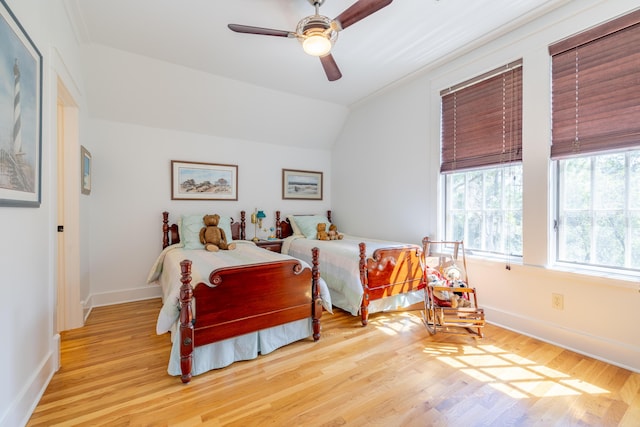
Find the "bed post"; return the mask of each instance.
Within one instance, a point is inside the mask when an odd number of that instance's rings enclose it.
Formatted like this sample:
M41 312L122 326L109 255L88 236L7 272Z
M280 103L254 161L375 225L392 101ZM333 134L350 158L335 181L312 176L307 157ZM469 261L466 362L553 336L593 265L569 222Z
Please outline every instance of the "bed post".
M245 240L245 236L246 236L245 232L246 222L246 214L244 210L241 211L240 231L240 240Z
M320 319L322 315L323 309L319 291L319 282L320 276L318 267L319 259L319 249L315 246L312 250L312 313L313 321L312 319L313 335L314 341L318 341L320 337L320 332L321 328L320 323Z
M366 326L368 323L368 307L369 303L368 282L367 272L366 257L366 246L364 242L360 242L359 245L359 263L360 277L363 290L363 294L361 306L361 321L363 326Z
M189 260L184 260L180 263L181 269L180 307L180 362L182 374L181 379L183 383L188 383L191 379L192 361L192 357L194 349L194 332L192 308L191 303L193 295L193 291L191 285L191 268L192 262Z
M167 247L169 244L169 234L168 217L169 213L166 211L162 213L163 217L163 223L162 227L163 237L163 249Z
M276 233L275 235L277 239L281 239L282 237L281 221L280 216L280 211L278 210L276 210L275 215L275 225Z
M330 223L332 223L332 221L331 210L327 210L327 218Z

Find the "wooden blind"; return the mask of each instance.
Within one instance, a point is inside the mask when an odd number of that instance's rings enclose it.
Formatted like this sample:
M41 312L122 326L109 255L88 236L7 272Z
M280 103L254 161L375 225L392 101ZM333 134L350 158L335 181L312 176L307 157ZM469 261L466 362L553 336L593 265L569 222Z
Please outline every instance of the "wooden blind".
M447 172L494 165L522 160L522 64L520 60L441 92L442 112L442 137L441 172Z
M640 10L629 14L551 45L549 51L552 58L552 137L551 158L558 159L604 151L640 147Z

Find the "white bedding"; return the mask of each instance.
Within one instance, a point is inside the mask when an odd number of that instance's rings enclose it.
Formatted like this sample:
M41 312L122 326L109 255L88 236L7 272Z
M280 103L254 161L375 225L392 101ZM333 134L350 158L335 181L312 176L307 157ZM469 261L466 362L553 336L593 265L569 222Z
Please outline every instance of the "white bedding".
M342 240L327 241L308 239L300 235L293 235L286 238L283 243L282 252L296 258L310 262L311 258L311 248L318 247L320 251L319 268L321 278L325 280L330 292L333 305L349 312L354 316L359 315L364 292L361 285L359 266L359 243L364 242L366 246L366 254L369 258L377 248L404 245L404 243L372 239L348 235L344 235ZM424 301L424 291L420 290L409 293L393 296L371 301L369 305L369 313L373 313L406 307Z
M210 252L200 249L186 250L180 244L167 247L160 255L152 267L147 280L148 283L156 283L162 287L163 305L158 316L156 328L157 334L177 331L179 326L179 295L181 271L179 263L186 258L192 261L192 286L202 282L210 285L208 278L211 271L218 268L263 262L278 261L291 257L259 248L251 241L235 241L236 249L229 251ZM313 334L311 318L309 318L247 334L196 348L193 355L192 375L197 375L212 369L222 368L236 361L256 358L258 353L265 354L292 342L308 337ZM179 339L173 341L168 371L172 375L181 375ZM326 284L321 277L319 285L323 306L331 313L331 297ZM192 310L197 317L197 302ZM302 267L310 267L305 260Z

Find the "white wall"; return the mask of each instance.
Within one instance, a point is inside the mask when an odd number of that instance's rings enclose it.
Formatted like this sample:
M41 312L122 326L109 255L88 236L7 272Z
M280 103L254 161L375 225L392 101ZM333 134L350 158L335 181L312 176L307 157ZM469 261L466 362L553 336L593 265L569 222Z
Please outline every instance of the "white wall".
M329 180L325 180L323 201L303 201L281 200L282 168L321 171L328 177L331 173L330 154L328 150L298 149L257 142L237 140L93 119L90 126L94 167L91 200L91 276L92 306L110 304L160 295L158 287L145 284L148 272L162 248L162 211L169 211L171 219L175 221L181 213L217 213L231 216L238 220L241 209L247 211L247 238L253 237L254 229L248 217L255 207L264 210L267 215L265 225L274 224L276 209L286 213L327 211L332 190ZM238 201L172 201L170 187L170 160L179 160L238 165Z
M331 149L348 113L347 107L263 88L134 54L99 45L84 45L83 56L86 71L89 106L92 117L159 128L171 129L238 139L263 142L301 148L316 148Z
M363 235L393 240L420 243L424 236L435 233L435 200L436 188L425 179L433 164L428 160L432 157L431 148L426 142L428 122L431 106L426 102L429 96L428 85L412 85L400 87L352 111L339 139L332 150L333 218L343 232L355 235Z
M8 0L9 6L43 55L42 189L42 202L40 208L13 208L1 207L0 233L3 243L0 253L0 286L4 294L4 309L0 311L0 322L4 325L2 339L4 344L0 359L0 425L15 426L24 425L57 367L58 359L59 339L53 322L55 311L56 233L56 169L56 84L57 74L62 68L66 69L66 77L83 85L79 66L79 49L71 31L62 2L58 0Z
M387 238L397 236L416 242L424 235L436 237L442 209L439 197L440 90L519 58L524 61L523 104L524 241L524 264L506 271L503 263L469 259L470 280L479 290L479 302L485 307L489 321L640 372L640 334L633 332L640 321L640 295L638 282L565 273L548 268L549 248L549 198L550 76L549 44L638 7L637 0L576 0L566 6L487 45L439 67L424 72L355 107L333 151L333 208L343 231L371 234ZM551 309L551 293L564 294L564 311Z

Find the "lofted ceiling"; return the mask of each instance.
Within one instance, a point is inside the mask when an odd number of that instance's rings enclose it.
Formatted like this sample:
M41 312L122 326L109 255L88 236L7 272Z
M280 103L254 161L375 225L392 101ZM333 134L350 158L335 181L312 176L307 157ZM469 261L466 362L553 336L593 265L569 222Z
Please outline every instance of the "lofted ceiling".
M332 53L344 77L334 82L328 81L318 58L304 54L300 42L289 38L235 33L226 28L231 23L293 31L299 20L314 13L313 6L305 0L65 0L75 30L82 43L102 45L266 88L345 106L355 103L401 79L450 59L505 33L568 2L568 0L396 0L386 7L340 32ZM319 13L332 19L353 4L355 0L326 0Z

